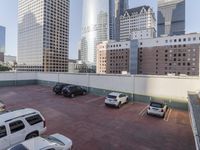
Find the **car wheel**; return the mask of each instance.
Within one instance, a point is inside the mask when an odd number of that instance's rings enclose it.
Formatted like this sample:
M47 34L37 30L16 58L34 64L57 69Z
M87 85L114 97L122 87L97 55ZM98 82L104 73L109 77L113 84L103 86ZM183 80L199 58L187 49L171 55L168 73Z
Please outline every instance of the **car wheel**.
M118 107L119 109L121 106L121 102L119 102Z
M71 96L71 98L74 98L75 96L76 95L72 93Z
M37 134L39 133L32 133L28 135L27 134L26 140L40 136Z
M86 95L86 93L87 92L83 91L82 95Z

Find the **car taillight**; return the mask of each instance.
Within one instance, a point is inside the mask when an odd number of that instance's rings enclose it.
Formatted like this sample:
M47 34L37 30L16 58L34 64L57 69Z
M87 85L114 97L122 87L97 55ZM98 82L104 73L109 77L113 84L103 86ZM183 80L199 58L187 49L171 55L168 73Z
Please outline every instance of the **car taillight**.
M44 119L43 124L44 129L46 126L46 121Z

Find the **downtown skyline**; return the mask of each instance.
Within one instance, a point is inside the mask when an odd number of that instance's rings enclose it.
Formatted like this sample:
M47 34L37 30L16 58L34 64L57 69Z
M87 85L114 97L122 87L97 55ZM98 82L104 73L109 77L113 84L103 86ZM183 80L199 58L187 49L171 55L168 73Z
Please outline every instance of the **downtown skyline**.
M17 51L17 0L0 0L2 1L2 5L0 7L0 25L1 25L5 26L7 30L6 41L6 54L15 55L16 57ZM82 4L81 0L77 0L75 1L71 1L70 22L70 29L69 58L73 58L77 59L78 55L77 46L78 48L78 43L81 37L81 32ZM200 3L200 2L196 2L195 0L190 0L192 1L186 1L186 32L200 32L200 28L198 28L200 25L200 20L198 21L194 18L198 16L197 15L198 8L198 4L196 3ZM149 5L153 8L155 12L157 11L156 7L156 0L147 1L149 0L136 1L130 0L130 8L142 5ZM9 5L10 9L7 8ZM12 12L9 11L11 8ZM12 5L9 4L12 3ZM193 16L195 17L190 17Z

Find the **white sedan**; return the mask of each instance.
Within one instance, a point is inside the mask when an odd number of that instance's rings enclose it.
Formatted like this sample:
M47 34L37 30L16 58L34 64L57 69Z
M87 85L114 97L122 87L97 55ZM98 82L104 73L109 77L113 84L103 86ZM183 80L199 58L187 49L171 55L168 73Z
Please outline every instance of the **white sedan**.
M105 100L105 105L108 106L109 105L114 106L119 108L123 105L121 104L124 104L128 102L128 96L124 94L115 92L111 92L113 93L108 94Z
M38 137L28 140L16 145L11 148L7 149L10 150L71 150L72 148L72 141L68 138L60 134L54 134L44 138L42 137Z

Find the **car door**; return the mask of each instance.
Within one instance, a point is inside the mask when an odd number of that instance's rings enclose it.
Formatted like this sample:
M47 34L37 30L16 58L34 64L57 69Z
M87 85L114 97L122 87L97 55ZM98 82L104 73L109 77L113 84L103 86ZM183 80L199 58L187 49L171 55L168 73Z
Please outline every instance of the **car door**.
M10 140L10 144L13 145L20 142L24 141L26 136L26 131L24 122L21 120L17 120L13 121L10 121L8 124L9 130L10 128L10 134L9 136Z
M124 102L123 94L120 94L119 97L120 102L121 100L121 104L125 103Z
M81 95L82 93L82 88L77 86L76 88L77 94L77 95Z
M10 147L10 142L6 127L5 125L0 125L0 148L3 149L8 149L6 148Z

